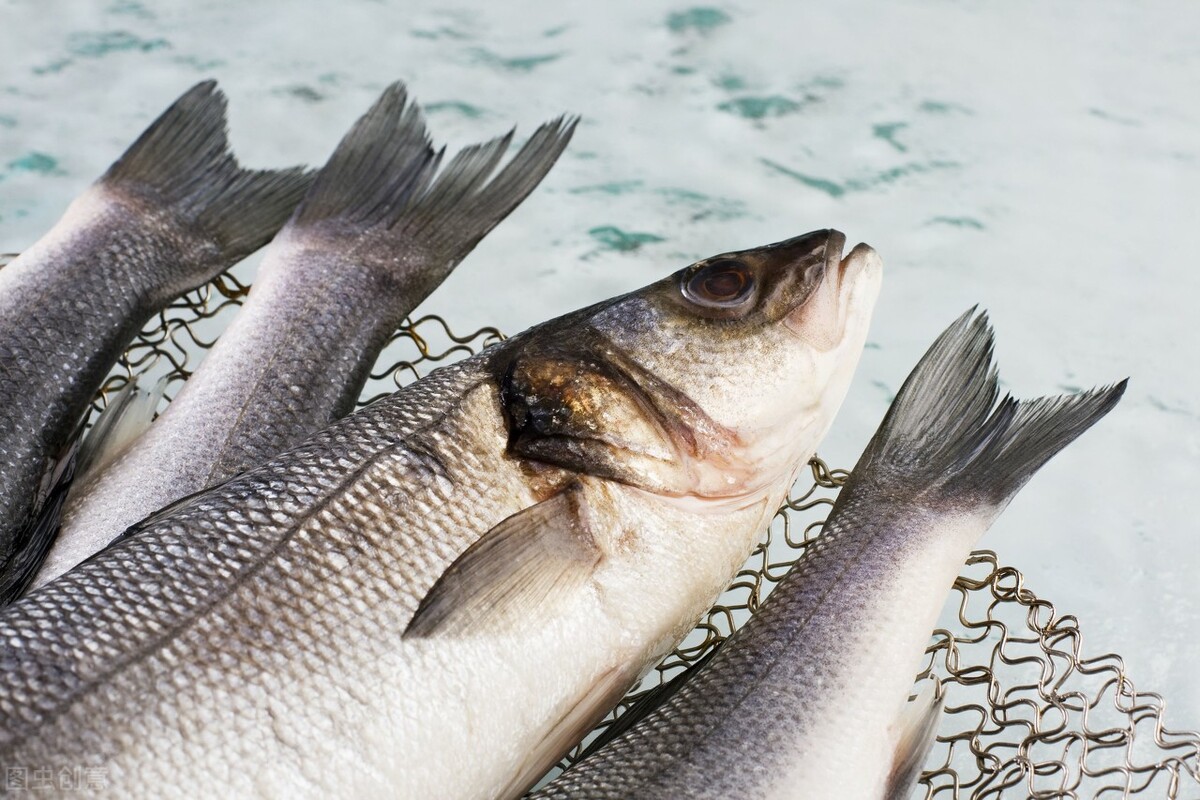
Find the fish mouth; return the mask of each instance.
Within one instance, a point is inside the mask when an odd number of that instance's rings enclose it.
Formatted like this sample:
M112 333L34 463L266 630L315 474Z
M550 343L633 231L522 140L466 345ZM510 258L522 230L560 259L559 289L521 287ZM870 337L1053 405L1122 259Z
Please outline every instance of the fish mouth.
M843 254L847 239L842 232L830 229L826 233L822 269L810 293L786 315L784 322L791 331L820 350L830 350L843 340L849 315L856 304L854 296L861 293L856 287L877 284L882 264L875 250L864 242L856 244L848 254Z
M876 251L870 246L862 242L855 245L849 253L845 253L847 238L842 232L830 228L825 246L825 256L823 281L829 283L829 289L840 293L846 281L853 281L861 272L879 268L880 260Z
M845 234L837 230L829 229L827 233L827 239L825 245L825 274L827 279L836 275L840 276L840 268L844 263L842 256L847 240Z
M860 242L853 247L849 253L842 257L840 250L835 254L830 251L827 263L827 279L836 278L836 289L841 290L843 284L854 279L861 273L867 271L878 271L881 267L881 261L876 251L870 246L865 243Z

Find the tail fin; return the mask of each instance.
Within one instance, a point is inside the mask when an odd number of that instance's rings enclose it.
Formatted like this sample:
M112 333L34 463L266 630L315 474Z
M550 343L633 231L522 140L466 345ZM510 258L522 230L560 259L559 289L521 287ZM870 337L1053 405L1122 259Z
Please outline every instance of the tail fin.
M420 268L423 274L405 276L406 291L430 291L468 254L481 239L520 204L549 171L569 141L576 122L560 119L542 125L507 165L491 177L512 139L512 133L462 150L438 173L445 150L433 151L418 105L409 101L404 86L398 82L388 87L372 108L346 134L289 223L289 231L310 247L345 250L346 237L353 237L355 259L385 267Z
M99 183L152 191L156 197L215 238L233 262L264 245L286 221L312 181L311 173L299 168L257 171L242 169L228 148L225 118L226 100L211 79L195 86L173 103L102 176Z
M941 334L909 375L855 470L870 462L872 471L885 468L890 476L908 480L915 487L928 487L945 501L983 502L1001 510L1040 467L1111 410L1123 394L1127 381L1073 395L1018 401L1007 395L997 404L997 371L992 364L993 336L986 314L969 310Z

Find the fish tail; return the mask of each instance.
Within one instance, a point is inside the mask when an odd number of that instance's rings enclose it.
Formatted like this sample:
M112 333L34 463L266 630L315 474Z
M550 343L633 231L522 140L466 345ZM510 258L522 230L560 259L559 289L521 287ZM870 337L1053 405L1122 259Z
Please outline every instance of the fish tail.
M301 168L274 170L248 170L240 167L228 146L226 126L226 99L211 79L194 86L171 105L100 178L99 184L125 190L140 198L149 194L156 206L166 206L217 242L229 264L263 246L285 223L311 183L312 174Z
M445 151L432 148L419 106L408 98L402 82L390 85L372 108L347 132L289 223L289 233L303 239L305 246L344 250L347 237L354 237L354 259L390 269L419 270L426 274L405 276L406 291L436 286L486 234L518 206L542 180L567 145L576 123L561 117L540 127L503 169L495 170L514 137L512 133L461 150L439 171Z
M998 401L998 375L993 363L993 333L985 314L969 310L940 335L908 377L856 470L868 464L913 488L917 500L955 507L991 507L997 514L1041 466L1111 410L1123 395L1127 380L1081 393L1019 401L1008 395Z

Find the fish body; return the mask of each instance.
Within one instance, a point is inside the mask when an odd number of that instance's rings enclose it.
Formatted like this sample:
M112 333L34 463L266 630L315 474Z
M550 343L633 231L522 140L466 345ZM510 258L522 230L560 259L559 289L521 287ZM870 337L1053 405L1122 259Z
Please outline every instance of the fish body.
M763 607L700 668L680 680L680 687L615 738L534 795L538 800L618 798L845 798L849 800L908 797L936 729L939 704L926 698L917 709L901 714L920 660L952 583L979 537L1038 467L1116 405L1125 384L1070 397L1018 402L1009 397L997 404L996 373L990 366L992 338L985 318L967 314L943 334L912 373L841 492L822 533L769 596Z
M545 323L354 413L266 463L150 517L103 551L0 614L0 764L75 763L104 767L111 796L517 797L608 711L633 682L692 627L743 561L831 421L860 354L881 273L878 258L863 244L842 259L843 235L822 230L783 243L708 259L641 290Z
M405 317L431 292L490 230L512 211L543 178L568 142L574 125L561 120L542 126L507 166L493 175L512 135L464 149L436 176L442 153L432 149L418 106L407 101L404 86L395 83L345 137L293 215L267 251L246 304L160 418L106 468L80 480L64 508L62 530L32 586L42 585L109 543L131 525L173 501L223 481L287 449L352 410L378 354Z
M63 456L104 377L149 318L175 298L200 285L265 243L283 224L304 193L310 177L298 170L252 172L240 168L226 147L223 97L211 82L198 85L178 99L97 182L73 202L57 225L0 271L0 596L12 596L41 558L52 529L38 527L37 515L52 486L56 463Z

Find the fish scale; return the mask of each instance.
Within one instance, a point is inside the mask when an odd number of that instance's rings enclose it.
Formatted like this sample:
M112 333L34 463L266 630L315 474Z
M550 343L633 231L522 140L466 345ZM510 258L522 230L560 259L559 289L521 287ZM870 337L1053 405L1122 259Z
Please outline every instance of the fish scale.
M32 577L57 526L57 505L47 502L56 470L103 379L144 324L173 299L197 287L265 243L285 221L309 184L309 176L298 170L252 172L240 168L226 147L223 97L211 81L194 87L173 104L93 186L76 199L51 231L0 271L0 604L16 596Z
M821 231L786 242L700 262L636 292L543 324L367 406L259 467L154 515L89 560L0 613L0 746L0 766L76 763L105 769L107 797L517 797L600 719L635 681L689 631L746 557L829 422L861 351L878 281L878 260L864 245L842 260L842 235ZM707 316L713 307L681 294L693 273L728 270L732 259L764 289L720 306L718 325ZM735 325L754 331L773 368L733 387L716 380L722 354L744 360L747 336L724 336ZM791 452L762 445L763 420L743 418L738 394L752 390L765 408L790 403L800 411L783 429L771 417L770 436L796 434ZM743 452L711 455L746 460L742 486L708 485L708 450L736 427ZM613 407L594 417L589 392L561 394L560 369L613 391ZM513 409L554 410L514 437ZM784 367L813 363L822 359L825 371L803 375ZM676 452L673 461L654 468L645 453Z
M402 83L389 86L370 110L345 135L297 209L265 254L246 304L156 422L104 467L80 478L67 502L59 537L32 585L41 586L99 549L129 527L165 505L256 466L353 410L376 358L403 319L453 270L483 237L521 203L548 172L571 138L574 123L563 118L541 126L506 164L497 168L513 134L462 149L439 171L443 153L431 147L419 106L410 100Z
M93 208L85 223L100 229L81 243L62 236L34 247L0 273L0 363L4 368L0 386L0 408L4 408L4 424L0 428L0 470L6 477L4 493L0 493L0 518L9 521L25 519L38 493L41 470L29 470L29 464L44 464L65 446L68 433L59 421L81 415L80 395L91 392L128 341L132 340L145 320L171 297L155 289L163 282L165 266L183 260L188 248L171 235L147 236L126 226L126 216L143 210L110 195L100 208ZM23 276L33 277L33 268L21 269L27 265L60 264L55 281L20 281ZM69 286L73 297L88 298L86 314L81 307L83 301L62 302L62 292ZM82 348L80 342L95 342L95 348ZM44 432L30 437L27 431Z
M1124 383L1071 396L1019 402L1008 396L997 403L997 372L991 367L992 337L985 317L968 312L945 331L916 366L843 488L822 530L752 618L707 659L617 722L627 728L533 796L537 800L587 800L756 797L772 800L815 797L855 800L908 797L936 732L941 703L923 698L907 719L900 714L947 592L979 537L1032 475L1054 455L1112 409L1124 392Z

